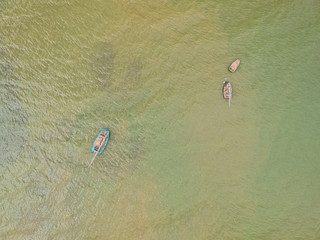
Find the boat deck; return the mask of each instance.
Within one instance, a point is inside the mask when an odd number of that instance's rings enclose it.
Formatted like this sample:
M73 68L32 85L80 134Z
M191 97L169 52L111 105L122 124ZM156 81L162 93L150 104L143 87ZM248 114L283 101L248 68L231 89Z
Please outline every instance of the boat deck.
M231 99L232 97L232 88L231 83L227 81L227 82L224 83L223 90L223 95L225 99Z
M92 147L91 152L96 153L99 155L103 152L108 142L109 138L109 131L104 129L99 133L99 134L96 139Z

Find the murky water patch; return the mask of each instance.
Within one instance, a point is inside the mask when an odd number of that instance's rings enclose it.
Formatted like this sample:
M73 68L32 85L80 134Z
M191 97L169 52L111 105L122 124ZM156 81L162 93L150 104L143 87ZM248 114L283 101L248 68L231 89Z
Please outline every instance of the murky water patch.
M101 44L97 49L96 58L94 62L93 69L94 72L96 76L98 83L99 86L102 86L107 85L108 88L112 87L111 76L113 68L115 55L116 55L116 52L114 48L111 44L106 42L107 43L101 43Z
M4 168L8 164L10 164L17 160L24 149L28 136L28 132L26 125L28 120L28 116L23 105L20 100L22 96L18 94L21 92L21 84L14 74L14 67L8 58L5 49L0 54L1 61L0 62L0 99L1 103L0 108L0 140L1 138L0 150L2 153L0 159L1 164Z

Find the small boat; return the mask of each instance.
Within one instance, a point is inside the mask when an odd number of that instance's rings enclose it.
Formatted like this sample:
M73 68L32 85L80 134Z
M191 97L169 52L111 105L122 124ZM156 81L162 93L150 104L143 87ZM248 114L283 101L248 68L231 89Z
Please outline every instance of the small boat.
M224 81L223 90L223 95L225 99L231 99L232 97L232 87L231 82L227 81Z
M90 163L89 166L90 167L94 160L97 155L101 155L102 153L105 149L107 145L109 140L110 132L109 130L104 129L100 131L100 132L96 138L92 146L91 151L91 152L95 154Z
M241 60L237 59L230 65L229 70L231 72L235 72L239 66L240 65L240 61Z

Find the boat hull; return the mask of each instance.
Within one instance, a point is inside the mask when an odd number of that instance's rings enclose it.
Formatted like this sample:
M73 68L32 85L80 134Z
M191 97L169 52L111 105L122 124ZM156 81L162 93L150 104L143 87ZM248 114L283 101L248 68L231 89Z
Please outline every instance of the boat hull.
M232 86L230 82L229 81L225 81L227 82L224 82L223 89L223 97L226 99L231 99L232 97Z
M107 145L109 140L110 132L109 130L103 129L98 135L95 140L92 146L91 151L91 152L96 154L100 156L105 149Z
M230 65L229 70L231 72L235 72L239 66L240 65L240 61L241 60L237 59Z

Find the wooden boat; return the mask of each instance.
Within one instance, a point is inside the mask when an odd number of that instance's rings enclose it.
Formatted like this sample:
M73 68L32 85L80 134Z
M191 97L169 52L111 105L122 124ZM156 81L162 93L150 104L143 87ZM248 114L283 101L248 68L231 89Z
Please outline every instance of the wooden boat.
M231 72L235 72L239 66L240 65L240 61L241 60L237 59L230 65L229 70Z
M223 87L223 95L225 99L231 99L232 97L232 87L231 82L227 81L225 81Z
M89 166L90 167L94 160L97 155L101 155L102 153L105 149L108 143L109 139L110 131L105 129L103 129L98 135L95 140L92 146L91 151L91 152L95 154L90 163Z

